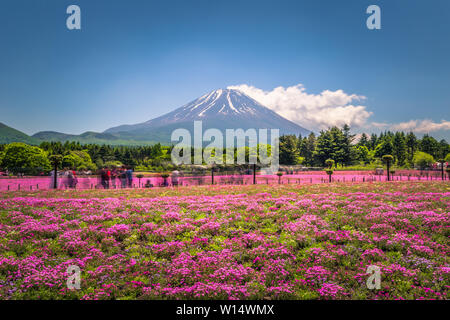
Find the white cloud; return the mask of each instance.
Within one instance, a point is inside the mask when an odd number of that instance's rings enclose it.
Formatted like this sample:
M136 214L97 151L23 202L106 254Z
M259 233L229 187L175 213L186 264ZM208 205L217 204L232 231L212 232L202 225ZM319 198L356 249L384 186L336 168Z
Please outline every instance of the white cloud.
M450 130L450 121L443 120L440 122L434 122L428 119L418 120L412 120L405 122L398 123L376 122L366 122L373 112L368 111L366 106L354 103L366 99L364 96L353 94L348 94L341 90L333 91L325 90L318 94L308 94L302 84L289 87L277 87L270 91L267 91L245 84L240 85L230 86L227 88L239 90L286 118L298 124L307 129L316 131L333 126L342 126L346 124L350 125L353 129L357 128L364 129L371 131L370 129L399 131L412 131L418 133L428 133L438 131Z
M372 122L371 121L370 126L375 127L381 129L385 129L390 126L388 125L390 124L386 123L376 122Z
M395 131L411 131L419 133L426 133L443 130L450 130L450 121L443 120L439 123L434 122L431 120L426 119L424 120L411 120L409 121L391 125L390 128Z
M275 88L271 91L267 91L245 84L234 86L229 86L228 89L236 89L241 91L282 116L308 129L315 131L327 128L331 126L341 126L347 124L354 128L364 126L367 120L373 113L367 110L365 106L352 104L352 102L364 100L364 96L353 94L348 94L341 90L333 91L326 90L318 94L308 94L302 84L289 87L279 87Z

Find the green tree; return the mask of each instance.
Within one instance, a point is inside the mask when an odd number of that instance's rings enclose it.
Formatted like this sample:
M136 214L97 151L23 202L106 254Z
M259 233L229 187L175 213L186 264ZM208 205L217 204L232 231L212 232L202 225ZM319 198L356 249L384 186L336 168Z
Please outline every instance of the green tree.
M406 143L407 151L407 160L412 163L412 160L416 151L417 151L418 146L418 142L416 137L414 133L413 132L409 132L406 136L405 143Z
M427 153L419 151L420 152L416 152L413 159L413 163L421 169L424 169L430 166L435 162L433 156Z
M4 151L0 151L0 169L2 166L2 161L4 157Z
M446 142L447 141L443 139L439 141L439 157L444 158L449 152L450 154L450 145Z
M382 156L382 160L386 163L387 167L387 180L390 181L390 166L394 159L395 158L391 155L387 154Z
M329 178L329 181L331 184L332 180L333 168L335 164L335 161L332 159L327 159L326 161L325 159L325 164L327 167L328 168L324 171L328 174Z
M300 157L300 153L297 147L298 144L297 139L295 135L285 135L280 137L279 144L279 160L280 164L290 165L297 164L298 158Z
M325 161L330 158L335 158L335 146L332 135L331 130L326 130L328 131L321 131L319 136L317 139L317 144L316 149L314 153L314 157L321 166L325 165Z
M62 162L62 167L67 168L73 168L77 170L89 169L90 170L95 170L97 167L92 161L90 156L87 151L83 150L73 150L75 151L71 151L63 157Z
M362 134L357 144L356 143L357 147L361 146L365 146L367 149L370 144L369 145L369 140L368 136L364 133L362 133Z
M314 166L315 164L315 160L313 156L316 149L317 141L315 134L311 132L308 136L308 137L303 138L300 151L300 156L305 158L305 164L309 166Z
M270 144L258 144L257 146L258 162L261 163L266 163L267 160L265 159L268 159L272 157L271 146ZM223 153L224 155L224 161L226 158L226 148Z
M362 145L357 147L357 158L358 160L363 162L366 164L370 163L370 155L369 150L366 146Z
M23 173L28 175L32 175L49 172L51 170L51 166L49 161L47 157L47 153L43 150L38 147L28 145L24 143L12 143L5 146L2 165L10 171L14 173Z
M378 144L378 138L376 134L371 134L371 136L369 142L369 147L368 145L369 150L375 150L375 149Z
M338 134L336 141L338 145L338 156L340 152L341 163L345 165L349 165L355 160L356 154L356 149L354 149L352 145L356 135L350 133L350 125L345 124L342 129Z
M74 156L70 154L66 155L65 155L62 160L62 166L63 168L67 168L76 169L76 160Z
M393 143L393 155L395 158L399 166L404 166L405 164L406 159L407 155L407 151L406 140L404 135L403 132L396 132L394 136Z
M380 158L384 155L388 154L389 155L393 153L393 144L391 139L389 138L383 138L383 140L376 146L375 151L375 156L379 158Z
M317 144L314 156L320 165L324 165L326 159L331 158L335 160L336 164L347 165L351 163L357 156L356 149L352 146L352 142L355 137L349 133L350 129L346 124L341 130L337 127L333 127L326 131L322 131L317 139Z
M446 163L447 162L450 163L450 153L448 153L444 159Z
M432 137L427 134L425 134L421 140L420 143L420 150L431 155L435 158L439 158L440 148L438 141Z

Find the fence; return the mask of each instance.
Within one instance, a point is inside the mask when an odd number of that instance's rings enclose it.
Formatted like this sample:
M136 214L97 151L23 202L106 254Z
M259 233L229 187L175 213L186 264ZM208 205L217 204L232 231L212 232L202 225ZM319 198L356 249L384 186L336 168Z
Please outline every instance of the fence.
M213 183L219 185L246 185L253 184L253 174L221 174L215 173L213 178L211 175L184 176L178 177L178 185L185 186L210 185ZM255 184L305 184L328 183L329 179L328 175L324 172L311 171L309 172L300 172L293 174L286 174L280 177L276 175L256 175ZM53 177L29 177L17 178L0 178L0 191L15 191L19 190L26 191L44 190L53 188ZM386 175L376 175L371 172L363 171L354 172L350 171L336 171L332 176L332 182L366 182L387 181ZM439 171L421 172L410 171L408 172L400 172L391 176L391 181L426 181L441 180L441 175ZM174 184L171 177L165 178L153 176L140 178L134 177L131 186L134 188L157 187L171 186ZM93 189L104 188L101 183L98 177L94 176L88 177L79 177L75 189ZM122 182L119 178L110 180L109 185L109 189L119 189L123 187ZM66 178L58 177L58 189L70 189ZM445 175L445 180L449 179L448 175Z

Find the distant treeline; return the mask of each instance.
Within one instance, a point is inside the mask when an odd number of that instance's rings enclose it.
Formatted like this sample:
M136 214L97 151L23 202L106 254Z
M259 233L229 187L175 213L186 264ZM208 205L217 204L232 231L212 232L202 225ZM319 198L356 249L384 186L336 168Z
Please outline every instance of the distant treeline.
M346 125L342 128L334 127L320 132L317 136L313 133L306 136L287 135L280 137L280 145L279 160L282 165L301 165L311 167L324 167L326 159L333 159L338 167L352 168L350 166L365 168L382 165L381 157L388 154L394 156L394 166L408 168L415 167L426 167L438 160L446 158L449 162L450 146L444 139L439 141L428 135L418 138L414 133L394 132L386 131L379 135L375 134L369 135L364 134L355 142L355 135L350 133L350 127ZM99 168L124 165L131 166L137 171L153 171L160 172L175 168L170 157L173 146L164 146L158 143L150 146L116 146L92 144L81 144L77 142L43 142L38 147L20 143L13 143L0 145L0 168L14 173L35 174L45 174L51 170L50 155L62 155L63 159L58 167L93 171ZM250 151L245 148L247 159Z
M407 133L386 131L379 135L375 134L370 135L362 134L358 141L355 141L355 135L350 133L350 127L346 125L342 128L334 127L320 132L318 136L312 133L306 137L292 135L280 137L280 164L302 164L308 166L324 166L327 159L333 159L337 166L343 166L381 164L382 155L393 155L396 167L403 167L424 166L423 158L427 159L428 165L437 160L446 158L450 151L449 145L444 139L439 141L427 134L420 139L412 132Z

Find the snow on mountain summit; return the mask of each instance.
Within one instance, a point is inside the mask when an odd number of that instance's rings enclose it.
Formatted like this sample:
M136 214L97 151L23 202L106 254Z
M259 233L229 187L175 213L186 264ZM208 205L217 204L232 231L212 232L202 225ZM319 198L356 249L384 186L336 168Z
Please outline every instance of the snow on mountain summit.
M178 120L200 120L207 117L221 115L235 115L256 114L261 106L254 100L237 90L227 89L217 89L187 104L176 110L177 112L173 116Z

